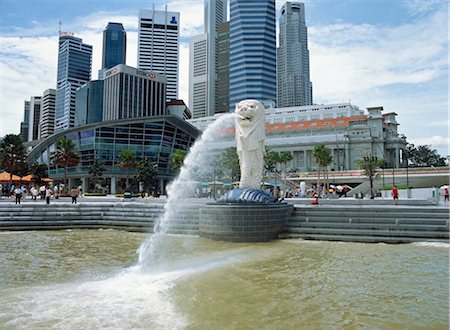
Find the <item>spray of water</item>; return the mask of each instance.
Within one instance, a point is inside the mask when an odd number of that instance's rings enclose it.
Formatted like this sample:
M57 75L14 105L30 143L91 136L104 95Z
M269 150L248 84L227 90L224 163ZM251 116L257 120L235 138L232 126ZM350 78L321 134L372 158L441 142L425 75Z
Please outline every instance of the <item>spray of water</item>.
M222 129L230 125L234 120L234 113L221 115L217 120L210 124L204 132L201 137L191 148L185 159L179 174L175 179L167 188L168 198L164 207L164 213L156 222L154 228L154 233L143 242L138 251L138 264L145 270L157 268L165 253L164 237L167 233L170 226L171 221L176 221L177 217L182 216L183 208L182 200L191 197L193 197L198 187L198 179L204 176L210 169L210 165L216 154L212 151L213 144L220 139L220 133Z

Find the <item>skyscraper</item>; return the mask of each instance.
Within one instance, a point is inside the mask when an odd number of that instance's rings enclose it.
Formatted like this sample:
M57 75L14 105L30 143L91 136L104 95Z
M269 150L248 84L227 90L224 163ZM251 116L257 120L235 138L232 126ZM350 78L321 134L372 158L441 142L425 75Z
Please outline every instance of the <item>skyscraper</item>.
M103 114L104 80L94 80L88 82L82 86L77 89L76 94L76 103L75 122L75 126L77 126L94 123L101 122L103 118Z
M276 61L275 0L231 0L230 11L230 108L232 112L236 103L244 99L256 99L265 103L275 104L276 100Z
M277 101L278 107L288 107L308 105L312 105L312 84L310 80L309 54L307 36L307 28L305 22L305 7L303 3L293 2L286 2L283 6L281 10L279 40L279 46L277 49Z
M24 113L23 120L20 125L20 133L19 135L21 139L23 142L27 142L28 140L29 121L30 105L30 101L24 101Z
M41 97L39 96L34 96L30 98L29 109L29 118L28 137L28 141L30 141L37 140L39 136L38 131L39 133L39 124L41 108Z
M139 69L147 70L153 72L163 74L167 77L167 85L166 100L178 99L178 82L179 43L179 20L180 14L177 12L167 12L167 6L165 11L151 10L140 10L139 15L138 52L138 57L137 61Z
M57 132L74 126L75 116L75 95L76 89L91 79L92 46L82 43L82 39L74 37L72 33L61 32L59 39L58 68L56 97L55 130Z
M217 101L215 113L229 112L229 101L230 95L229 91L230 83L230 78L229 74L230 70L230 28L229 22L225 22L218 25L218 32L217 41L218 45L217 50L217 82L216 97Z
M43 95L41 105L41 109L39 125L39 138L45 138L50 135L54 133L55 125L55 107L56 89L48 89L43 92Z
M119 64L126 64L126 41L127 43L126 33L122 24L123 23L119 23L109 22L106 28L103 32L103 48L102 65L102 69L109 69Z
M191 36L189 49L190 53L189 60L189 107L192 112L194 118L203 117L213 115L209 113L208 100L208 43L207 34L205 33L201 35L192 37Z
M190 77L189 75L190 106L194 118L213 115L216 111L218 102L217 97L217 90L218 86L217 81L218 59L218 29L219 25L226 21L227 0L205 0L204 14L205 26L205 33L199 36L192 37L190 41Z

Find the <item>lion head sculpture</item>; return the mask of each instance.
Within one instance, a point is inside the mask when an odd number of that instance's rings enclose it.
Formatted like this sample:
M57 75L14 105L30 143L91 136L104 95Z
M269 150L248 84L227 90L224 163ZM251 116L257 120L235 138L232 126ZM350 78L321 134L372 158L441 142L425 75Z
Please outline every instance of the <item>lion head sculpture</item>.
M264 145L265 135L265 110L263 106L259 101L250 99L251 100L244 100L236 104L235 116L236 128L236 135L237 151L239 158L241 175L240 188L255 189L259 189L261 184L263 165L265 153Z

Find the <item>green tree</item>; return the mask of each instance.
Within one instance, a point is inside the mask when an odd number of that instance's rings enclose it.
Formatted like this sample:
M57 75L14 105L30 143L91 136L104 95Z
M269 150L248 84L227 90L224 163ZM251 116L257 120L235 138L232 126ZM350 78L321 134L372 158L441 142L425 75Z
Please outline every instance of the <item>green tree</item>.
M407 146L406 153L411 167L430 167L432 166L437 167L442 166L446 166L446 158L439 155L435 149L431 149L431 146L427 145L420 145L416 147L412 144Z
M35 183L40 184L42 183L42 179L48 177L48 168L46 164L40 164L36 162L32 164L29 171L32 175L32 179Z
M277 186L277 176L279 172L276 166L282 162L282 158L280 153L275 151L273 151L268 148L266 148L266 155L265 159L264 168L267 173L273 173L274 177L275 185L276 188Z
M287 163L293 159L291 152L280 152L279 156L279 160L282 165L283 165L284 169L284 175L285 191L286 193L287 185Z
M364 156L362 160L358 160L357 163L361 169L365 170L364 171L363 175L369 178L370 187L371 199L374 199L373 182L374 178L378 177L379 175L379 170L384 163L384 160L371 155L366 155L368 156Z
M154 188L155 184L155 180L157 173L157 163L153 161L148 157L144 157L142 160L137 163L137 168L138 172L136 176L136 180L141 183L142 183L144 191L150 191Z
M223 173L224 177L230 178L231 181L238 181L240 178L240 168L239 159L237 154L237 150L235 147L231 147L224 150L221 154L219 160L219 172Z
M187 151L181 149L177 149L172 155L171 157L171 161L170 165L172 170L178 172L181 168L183 165L184 159L185 159L187 155Z
M104 163L99 161L96 158L93 163L90 165L89 170L90 179L94 182L94 186L96 185L103 176L103 175L106 170Z
M320 196L320 173L323 172L324 179L324 183L327 194L329 190L328 184L329 186L328 177L328 167L332 162L331 150L323 144L315 144L312 154L316 161L317 167L318 176L317 183L317 192Z
M134 151L129 149L125 149L120 152L119 156L120 160L117 166L124 168L126 171L126 188L130 187L129 186L129 170L136 167L136 155Z
M64 189L67 194L68 189L67 184L67 171L69 167L75 166L80 162L80 157L78 153L74 152L75 145L71 139L61 138L63 139L58 140L56 144L56 151L52 154L51 158L54 164L58 167L64 168Z
M26 151L22 141L18 135L12 134L8 134L3 139L0 144L0 167L6 171L10 173L10 177L9 186L12 187L12 178L13 174L17 175L22 176L26 174L27 167L26 156Z

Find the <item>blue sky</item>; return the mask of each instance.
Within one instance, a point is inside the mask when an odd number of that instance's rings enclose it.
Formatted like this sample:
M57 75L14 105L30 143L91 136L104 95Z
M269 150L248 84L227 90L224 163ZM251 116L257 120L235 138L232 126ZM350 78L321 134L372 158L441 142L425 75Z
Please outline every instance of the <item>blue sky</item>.
M397 112L400 125L399 132L407 136L409 142L417 144L429 144L443 155L449 155L448 70L448 0L309 0L305 1L309 43L314 102L321 104L349 101L361 108L382 105L386 112ZM162 10L166 3L169 10L181 12L180 77L179 96L188 102L188 38L203 31L203 0L134 1L111 0L0 0L0 135L18 133L23 114L23 101L34 95L40 95L46 88L56 88L57 40L58 21L62 19L62 30L72 32L94 47L92 76L95 80L101 63L101 33L108 21L123 22L128 34L127 65L136 66L136 47L137 17L139 9L155 7ZM276 0L278 10L284 2Z

